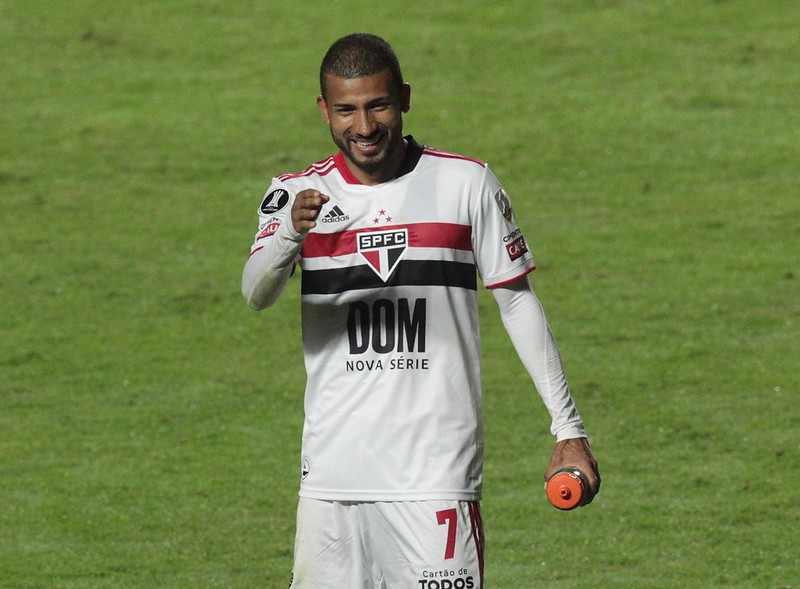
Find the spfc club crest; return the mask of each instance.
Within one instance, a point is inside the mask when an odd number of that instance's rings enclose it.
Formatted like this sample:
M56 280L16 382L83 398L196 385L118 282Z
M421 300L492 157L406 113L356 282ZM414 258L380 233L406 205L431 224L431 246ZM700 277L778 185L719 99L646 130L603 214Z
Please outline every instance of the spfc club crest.
M406 228L381 231L371 231L358 234L358 251L377 275L386 282L399 263L408 246L408 232Z

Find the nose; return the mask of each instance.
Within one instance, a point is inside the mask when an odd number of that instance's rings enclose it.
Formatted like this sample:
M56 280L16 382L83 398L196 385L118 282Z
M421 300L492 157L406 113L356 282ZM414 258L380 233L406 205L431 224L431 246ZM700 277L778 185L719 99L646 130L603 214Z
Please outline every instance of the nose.
M372 114L369 109L361 109L356 112L356 118L354 124L354 130L359 136L368 137L375 131L376 126L372 117Z

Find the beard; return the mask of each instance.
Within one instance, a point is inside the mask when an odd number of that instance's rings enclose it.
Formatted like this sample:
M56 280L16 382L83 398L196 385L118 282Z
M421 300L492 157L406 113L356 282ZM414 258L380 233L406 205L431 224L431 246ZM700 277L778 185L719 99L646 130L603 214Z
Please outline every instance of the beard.
M342 135L337 135L331 127L330 131L332 140L350 162L358 168L368 174L374 174L393 164L393 160L402 149L404 142L402 132L403 127L401 119L395 126L379 128L374 135L381 135L379 141L383 143L379 151L371 155L359 154L352 144L352 139Z

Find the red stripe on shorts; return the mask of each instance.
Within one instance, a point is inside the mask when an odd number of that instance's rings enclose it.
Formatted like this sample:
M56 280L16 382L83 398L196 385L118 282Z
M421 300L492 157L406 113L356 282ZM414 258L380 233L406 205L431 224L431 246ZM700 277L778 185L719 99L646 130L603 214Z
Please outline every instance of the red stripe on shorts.
M480 583L480 588L483 589L484 585L484 556L485 542L482 519L480 505L476 500L469 502L469 511L473 538L475 542L478 556Z

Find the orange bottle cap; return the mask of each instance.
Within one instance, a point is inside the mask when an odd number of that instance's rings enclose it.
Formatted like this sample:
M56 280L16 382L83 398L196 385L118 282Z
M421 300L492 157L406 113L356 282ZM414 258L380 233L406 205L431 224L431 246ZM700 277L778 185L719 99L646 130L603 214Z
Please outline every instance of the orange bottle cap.
M573 472L567 471L561 471L552 476L548 481L546 487L546 494L550 503L557 508L563 510L570 510L579 506L583 498L584 487L580 475Z

